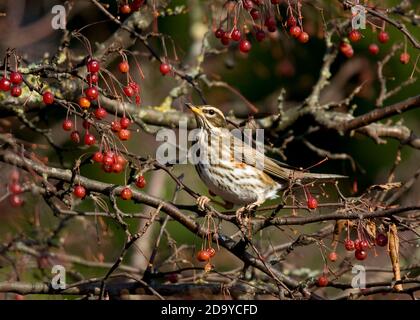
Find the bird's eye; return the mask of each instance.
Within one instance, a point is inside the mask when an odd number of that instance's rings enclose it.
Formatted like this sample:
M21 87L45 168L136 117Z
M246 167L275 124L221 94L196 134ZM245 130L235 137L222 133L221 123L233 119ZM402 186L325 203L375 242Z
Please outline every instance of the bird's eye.
M211 109L211 110L208 111L209 115L214 115L215 113L215 111Z

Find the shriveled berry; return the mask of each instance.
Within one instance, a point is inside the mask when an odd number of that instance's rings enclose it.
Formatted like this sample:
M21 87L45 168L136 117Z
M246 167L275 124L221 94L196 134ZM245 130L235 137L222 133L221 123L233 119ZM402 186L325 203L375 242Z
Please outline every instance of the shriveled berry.
M214 257L216 254L216 250L213 248L208 248L207 251L209 253L210 257Z
M250 14L253 20L257 20L260 19L260 11L258 9L254 8L250 10Z
M73 122L69 119L65 119L63 122L62 126L63 130L67 131L71 131L73 127Z
M377 234L375 241L377 245L383 247L387 245L388 243L388 238L385 234L381 233Z
M272 16L268 16L265 20L265 22L264 23L267 28L268 31L271 32L275 32L277 29L277 24L275 18Z
M265 39L266 35L264 31L260 29L256 32L256 35L255 36L258 42L262 42Z
M250 0L242 0L242 2L244 9L248 11L252 9L253 7L253 2Z
M80 133L77 131L72 131L70 135L70 138L72 142L76 143L80 143Z
M84 119L82 123L83 128L87 130L90 129L91 125L90 121L86 119Z
M287 26L290 28L297 25L297 21L295 17L293 16L289 16L287 20Z
M97 73L91 73L87 75L87 80L89 84L95 84L99 81L99 77Z

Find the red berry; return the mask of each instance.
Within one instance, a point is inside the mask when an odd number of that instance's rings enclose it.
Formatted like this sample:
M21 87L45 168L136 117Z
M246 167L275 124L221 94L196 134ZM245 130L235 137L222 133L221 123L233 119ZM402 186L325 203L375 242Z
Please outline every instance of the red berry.
M4 77L0 79L0 89L1 91L5 91L5 92L10 90L11 86L11 84L10 80Z
M121 129L118 134L118 135L120 139L120 140L125 141L129 140L131 136L131 132L129 130L125 129Z
M89 84L95 84L99 81L99 77L97 73L91 73L87 75L87 80Z
M140 91L140 87L139 86L136 82L132 81L130 81L129 86L133 89L135 93L138 93Z
M208 261L211 257L210 258L210 253L206 250L200 250L197 254L197 260L201 262L203 262Z
M328 257L331 262L335 262L336 261L338 257L336 252L331 252Z
M126 129L130 126L131 122L132 121L128 118L124 116L124 118L123 116L120 120L120 124L122 129Z
M79 185L76 185L74 189L73 194L78 198L82 199L84 198L86 194L86 190L83 186Z
M356 239L354 242L355 249L358 250L362 250L361 240L360 239Z
M78 131L73 131L72 133L71 131L70 138L74 143L80 143L80 135Z
M273 16L269 16L265 19L265 23L264 23L267 28L268 31L271 32L275 32L277 29L277 24L275 18Z
M368 249L369 248L369 244L368 241L364 240L363 240L361 241L360 242L360 246L362 250Z
M223 37L222 36L224 35L224 30L220 28L218 28L215 32L215 37L219 39Z
M99 151L95 152L95 153L92 158L93 161L98 163L102 163L104 158L103 153Z
M207 251L209 253L210 257L214 257L216 253L216 250L213 248L208 248Z
M248 53L251 49L252 48L251 44L248 40L244 39L240 41L239 46L239 50L244 53Z
M160 71L162 75L166 75L167 74L171 71L171 66L169 64L165 63L161 63L160 67Z
M277 5L280 4L281 0L271 0L271 2L273 5Z
M102 169L107 173L109 173L113 172L113 168L112 164L111 166L103 164Z
M47 105L53 104L54 100L54 96L51 92L47 91L43 93L43 102Z
M23 82L23 78L21 74L18 72L11 72L10 75L10 80L12 84L19 85Z
M130 188L129 187L125 187L121 192L120 197L124 200L130 200L132 197L132 192Z
M118 132L122 129L121 128L120 122L116 121L112 121L111 126L111 130L114 132Z
M384 234L380 233L378 234L377 235L375 241L377 245L383 247L387 245L388 243L388 237Z
M140 7L144 4L145 0L133 0L133 1L130 5L132 11L136 11L140 9Z
M9 196L9 202L12 207L20 207L22 206L24 202L22 198L18 195L17 194L13 194Z
M266 35L264 31L260 29L256 32L256 35L255 35L258 42L262 42L265 39Z
M123 90L126 96L128 97L132 97L135 93L132 87L128 85L127 86L123 88Z
M309 40L309 34L303 31L302 32L298 38L298 41L302 43L307 43Z
M121 5L119 9L119 10L121 13L126 15L130 13L131 12L131 8L130 5L126 4L125 5Z
M13 86L11 90L11 95L14 97L18 97L22 94L22 90L20 86Z
M73 127L73 122L69 119L65 119L63 122L62 126L63 130L67 131L71 131Z
M96 139L95 136L87 132L84 137L84 141L85 145L94 145L96 143Z
M90 100L96 100L98 97L99 93L97 88L95 87L90 87L85 91L86 97Z
M91 123L87 120L85 120L87 119L83 120L82 124L83 128L87 130L91 127Z
M109 166L112 167L114 163L115 163L114 158L113 156L108 156L110 155L105 154L103 158L103 163L105 166Z
M253 7L253 2L250 0L242 0L242 2L244 9L248 11L252 9Z
M293 17L295 16L290 16L287 20L287 26L290 28L297 25L297 22L295 18Z
M117 163L122 164L120 165L125 166L127 161L122 155L117 155L114 157L114 161Z
M355 245L354 241L350 239L346 239L344 243L345 244L345 248L347 251L351 251L355 250Z
M9 185L9 192L13 194L19 194L23 192L23 188L22 187L19 183L15 182L14 182L10 184Z
M351 58L354 54L353 48L352 47L349 43L345 42L342 42L340 45L340 50L344 56L348 57L346 58Z
M119 163L114 163L112 166L112 171L115 173L119 173L123 171L123 166Z
M368 48L369 51L371 55L377 55L379 52L379 46L375 44L370 44Z
M355 257L356 259L361 261L366 259L367 257L367 252L364 250L356 250L355 253Z
M88 71L92 73L96 73L99 72L100 68L100 62L94 59L89 59L87 63L87 67Z
M138 176L136 180L136 185L137 187L142 189L143 188L146 186L146 182L145 177L141 175L142 176Z
M350 41L354 42L358 42L361 38L362 37L361 33L357 30L352 30L349 34L348 36L350 40Z
M380 31L378 35L378 38L379 42L384 43L388 42L389 40L389 34L385 31Z
M123 61L119 63L119 71L122 73L127 73L129 70L129 65L128 61Z
M260 11L257 9L254 8L250 10L250 14L253 19L253 20L257 20L260 19Z
M299 38L300 34L301 36L302 31L300 27L296 25L292 27L291 27L289 31L290 35L295 38Z
M317 281L318 286L321 287L325 287L327 286L329 281L328 282L328 278L324 275L322 276L320 276Z
M318 207L318 203L316 199L315 197L311 196L312 195L308 196L307 203L307 207L312 210L312 209L316 209Z
M79 98L79 102L78 102L80 106L80 107L85 109L89 108L91 104L88 98L84 97L80 97L82 98Z
M225 32L222 37L221 39L221 43L226 46L229 45L230 41L230 35L226 32Z
M408 64L410 60L410 55L406 52L405 52L401 54L400 57L400 62L403 64ZM13 89L12 87L12 91L13 93Z
M99 120L104 119L107 115L107 110L102 107L100 107L96 109L94 113L95 117Z
M241 38L241 32L237 29L235 27L231 33L231 38L235 41L239 41Z

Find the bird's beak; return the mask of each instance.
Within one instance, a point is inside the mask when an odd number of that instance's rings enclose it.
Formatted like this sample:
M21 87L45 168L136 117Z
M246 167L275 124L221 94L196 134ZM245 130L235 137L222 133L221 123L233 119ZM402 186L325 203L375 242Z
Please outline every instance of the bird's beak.
M198 115L202 115L204 113L201 110L190 103L185 103L186 106L194 113Z

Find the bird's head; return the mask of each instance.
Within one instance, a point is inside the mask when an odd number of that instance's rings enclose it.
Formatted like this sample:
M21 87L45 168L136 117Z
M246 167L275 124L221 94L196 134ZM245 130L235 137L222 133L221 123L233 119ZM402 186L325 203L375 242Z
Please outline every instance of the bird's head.
M227 128L227 122L225 117L221 111L217 108L209 105L195 106L187 102L186 105L194 114L197 121L197 125L201 128L209 129L220 128Z

